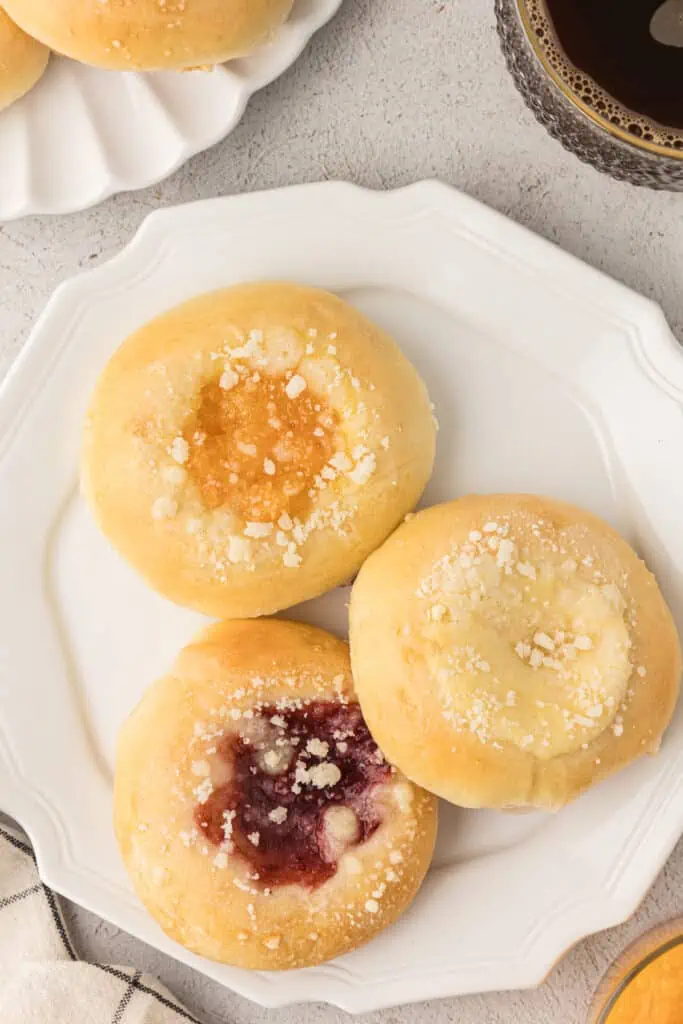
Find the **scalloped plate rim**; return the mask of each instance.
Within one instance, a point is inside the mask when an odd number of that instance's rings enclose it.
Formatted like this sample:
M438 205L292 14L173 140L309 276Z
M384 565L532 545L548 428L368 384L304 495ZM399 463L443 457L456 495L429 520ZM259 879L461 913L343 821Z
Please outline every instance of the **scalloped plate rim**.
M244 77L235 89L235 101L225 122L220 128L199 141L192 141L185 137L178 153L163 171L141 172L136 182L122 181L108 166L106 178L98 189L84 193L79 200L67 197L46 203L37 198L28 190L25 202L4 207L0 196L0 224L7 223L29 216L61 216L93 209L113 196L147 189L168 179L190 159L215 146L229 136L241 122L248 104L253 95L279 78L298 60L314 35L334 17L341 7L343 0L315 0L314 11L279 60L277 55L266 71L252 77ZM22 100L13 105L20 109ZM230 69L230 61L224 67ZM0 121L4 112L0 110Z
M661 391L669 391L679 405L683 402L683 358L659 307L486 207L438 182L426 181L383 194L343 182L328 182L197 202L159 210L148 216L127 246L111 260L61 284L48 303L22 353L0 388L0 460L25 401L44 385L34 374L52 334L64 334L64 344L83 308L96 304L101 290L91 284L126 286L147 267L152 252L159 254L159 242L172 235L175 242L184 231L218 211L245 218L258 210L281 209L334 199L345 214L363 219L369 207L386 206L381 215L392 217L392 223L417 223L425 217L442 222L442 232L456 224L459 234L477 237L501 256L529 266L553 287L587 305L607 310L626 333L634 350L642 356L642 371ZM575 900L549 936L536 936L533 946L545 945L543 955L527 956L524 949L497 966L491 984L467 983L460 970L436 962L421 988L412 975L406 978L356 979L350 967L333 964L315 969L315 973L276 975L236 972L229 984L236 992L272 1008L298 1001L326 1001L354 1014L408 1002L503 987L522 988L539 984L567 949L586 935L621 922L635 910L677 841L683 824L683 815L668 814L668 827L660 827L647 847L641 838L628 863L632 884L625 886L626 864L621 864L596 901L594 892L588 907ZM34 842L42 875L54 888L111 920L120 915L107 913L111 896L94 873L85 879L71 855L69 839L60 816L36 789L19 780L0 722L0 777L15 787L8 811L23 823ZM152 945L193 965L214 979L223 968L191 956L161 935L150 936L145 913L138 910L123 927ZM551 268L563 260L570 283L551 280ZM681 791L683 776L679 775L660 802L668 804ZM683 759L683 751L669 768L669 776ZM586 916L581 923L573 917L580 912ZM653 832L649 822L644 832Z

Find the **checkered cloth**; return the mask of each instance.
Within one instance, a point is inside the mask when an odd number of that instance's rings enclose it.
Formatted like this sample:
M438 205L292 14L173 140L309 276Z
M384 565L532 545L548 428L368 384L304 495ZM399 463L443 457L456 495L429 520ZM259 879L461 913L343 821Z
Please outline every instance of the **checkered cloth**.
M0 1023L5 1024L182 1024L187 1021L197 1023L156 981L131 968L85 963L79 960L67 932L55 894L39 880L33 852L23 837L0 822Z

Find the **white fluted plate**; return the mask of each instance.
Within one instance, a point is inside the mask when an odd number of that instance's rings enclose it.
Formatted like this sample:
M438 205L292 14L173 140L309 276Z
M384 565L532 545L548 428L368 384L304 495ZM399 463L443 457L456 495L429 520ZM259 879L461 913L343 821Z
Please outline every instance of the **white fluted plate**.
M78 491L81 428L92 387L108 358L127 335L177 302L240 280L284 278L333 289L392 333L426 380L440 424L436 465L424 499L430 505L464 493L509 490L539 492L577 503L606 518L637 546L660 579L680 627L683 623L683 473L683 358L659 308L464 195L432 182L380 194L337 182L200 202L154 213L119 257L60 286L0 391L0 807L22 823L33 841L42 878L54 888L148 943L267 1007L321 1000L355 1013L436 997L539 984L559 956L581 937L626 919L642 899L683 830L683 703L657 757L644 758L558 813L510 815L442 806L437 851L424 886L409 911L375 941L331 964L280 974L241 971L195 956L165 936L134 896L118 853L111 822L116 731L144 692L205 620L151 592L99 534ZM348 591L340 588L287 614L344 633Z
M103 71L54 55L42 81L28 95L0 115L0 222L32 214L63 214L85 209L119 192L145 188L169 176L190 157L220 141L236 127L252 94L278 77L296 60L316 30L328 21L338 9L342 0L296 0L291 16L274 40L251 55L208 71L149 73Z

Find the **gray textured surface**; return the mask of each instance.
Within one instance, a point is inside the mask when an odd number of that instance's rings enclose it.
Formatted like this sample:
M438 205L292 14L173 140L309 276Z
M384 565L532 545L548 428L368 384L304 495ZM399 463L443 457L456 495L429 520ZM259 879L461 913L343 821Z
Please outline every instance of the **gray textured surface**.
M95 211L60 219L34 219L0 227L0 375L8 368L50 292L61 280L116 253L151 209L188 200L326 178L345 178L373 188L388 188L432 176L461 188L660 302L677 336L683 342L683 196L643 191L606 179L564 152L536 123L515 92L505 72L494 31L492 0L347 0L338 18L317 36L296 67L253 100L241 125L225 143L198 157L160 187L110 200ZM626 926L583 943L571 952L538 991L445 1001L368 1016L372 1024L455 1022L462 1024L581 1024L592 989L611 956L648 925L683 912L683 845L679 848L635 919ZM294 1024L337 1024L349 1018L337 1010L315 1006L266 1012L145 947L84 912L68 908L75 938L83 955L133 964L156 974L198 1014L208 1020L252 1024L277 1020Z

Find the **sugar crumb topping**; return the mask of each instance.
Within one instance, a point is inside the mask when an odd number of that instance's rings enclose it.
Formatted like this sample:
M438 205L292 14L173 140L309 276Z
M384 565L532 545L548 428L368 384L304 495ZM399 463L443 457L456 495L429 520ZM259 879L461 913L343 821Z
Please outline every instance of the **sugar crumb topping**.
M329 743L314 738L309 740L306 747L307 752L321 758L325 758L329 751Z
M184 465L187 461L189 456L189 445L186 439L181 436L174 437L174 439L170 447L169 453L174 461L180 465Z
M299 374L295 374L290 378L285 387L285 391L288 397L293 400L303 393L307 387L307 381Z
M456 732L469 733L481 743L500 748L511 742L543 759L572 750L610 728L614 736L623 735L623 722L617 717L629 704L628 680L632 672L629 626L633 616L622 589L605 575L596 552L584 549L593 543L586 529L561 529L541 520L522 524L513 514L472 526L463 542L455 544L447 554L438 559L418 585L415 596L425 605L422 632L430 639L428 658L438 682L444 717ZM477 650L477 638L493 633L510 648L498 647L493 661ZM513 678L519 678L525 697L520 702L518 689L504 686ZM628 577L619 581L627 587Z
M166 495L162 495L153 502L151 512L152 518L157 521L172 519L177 515L178 509L178 502L174 499Z

